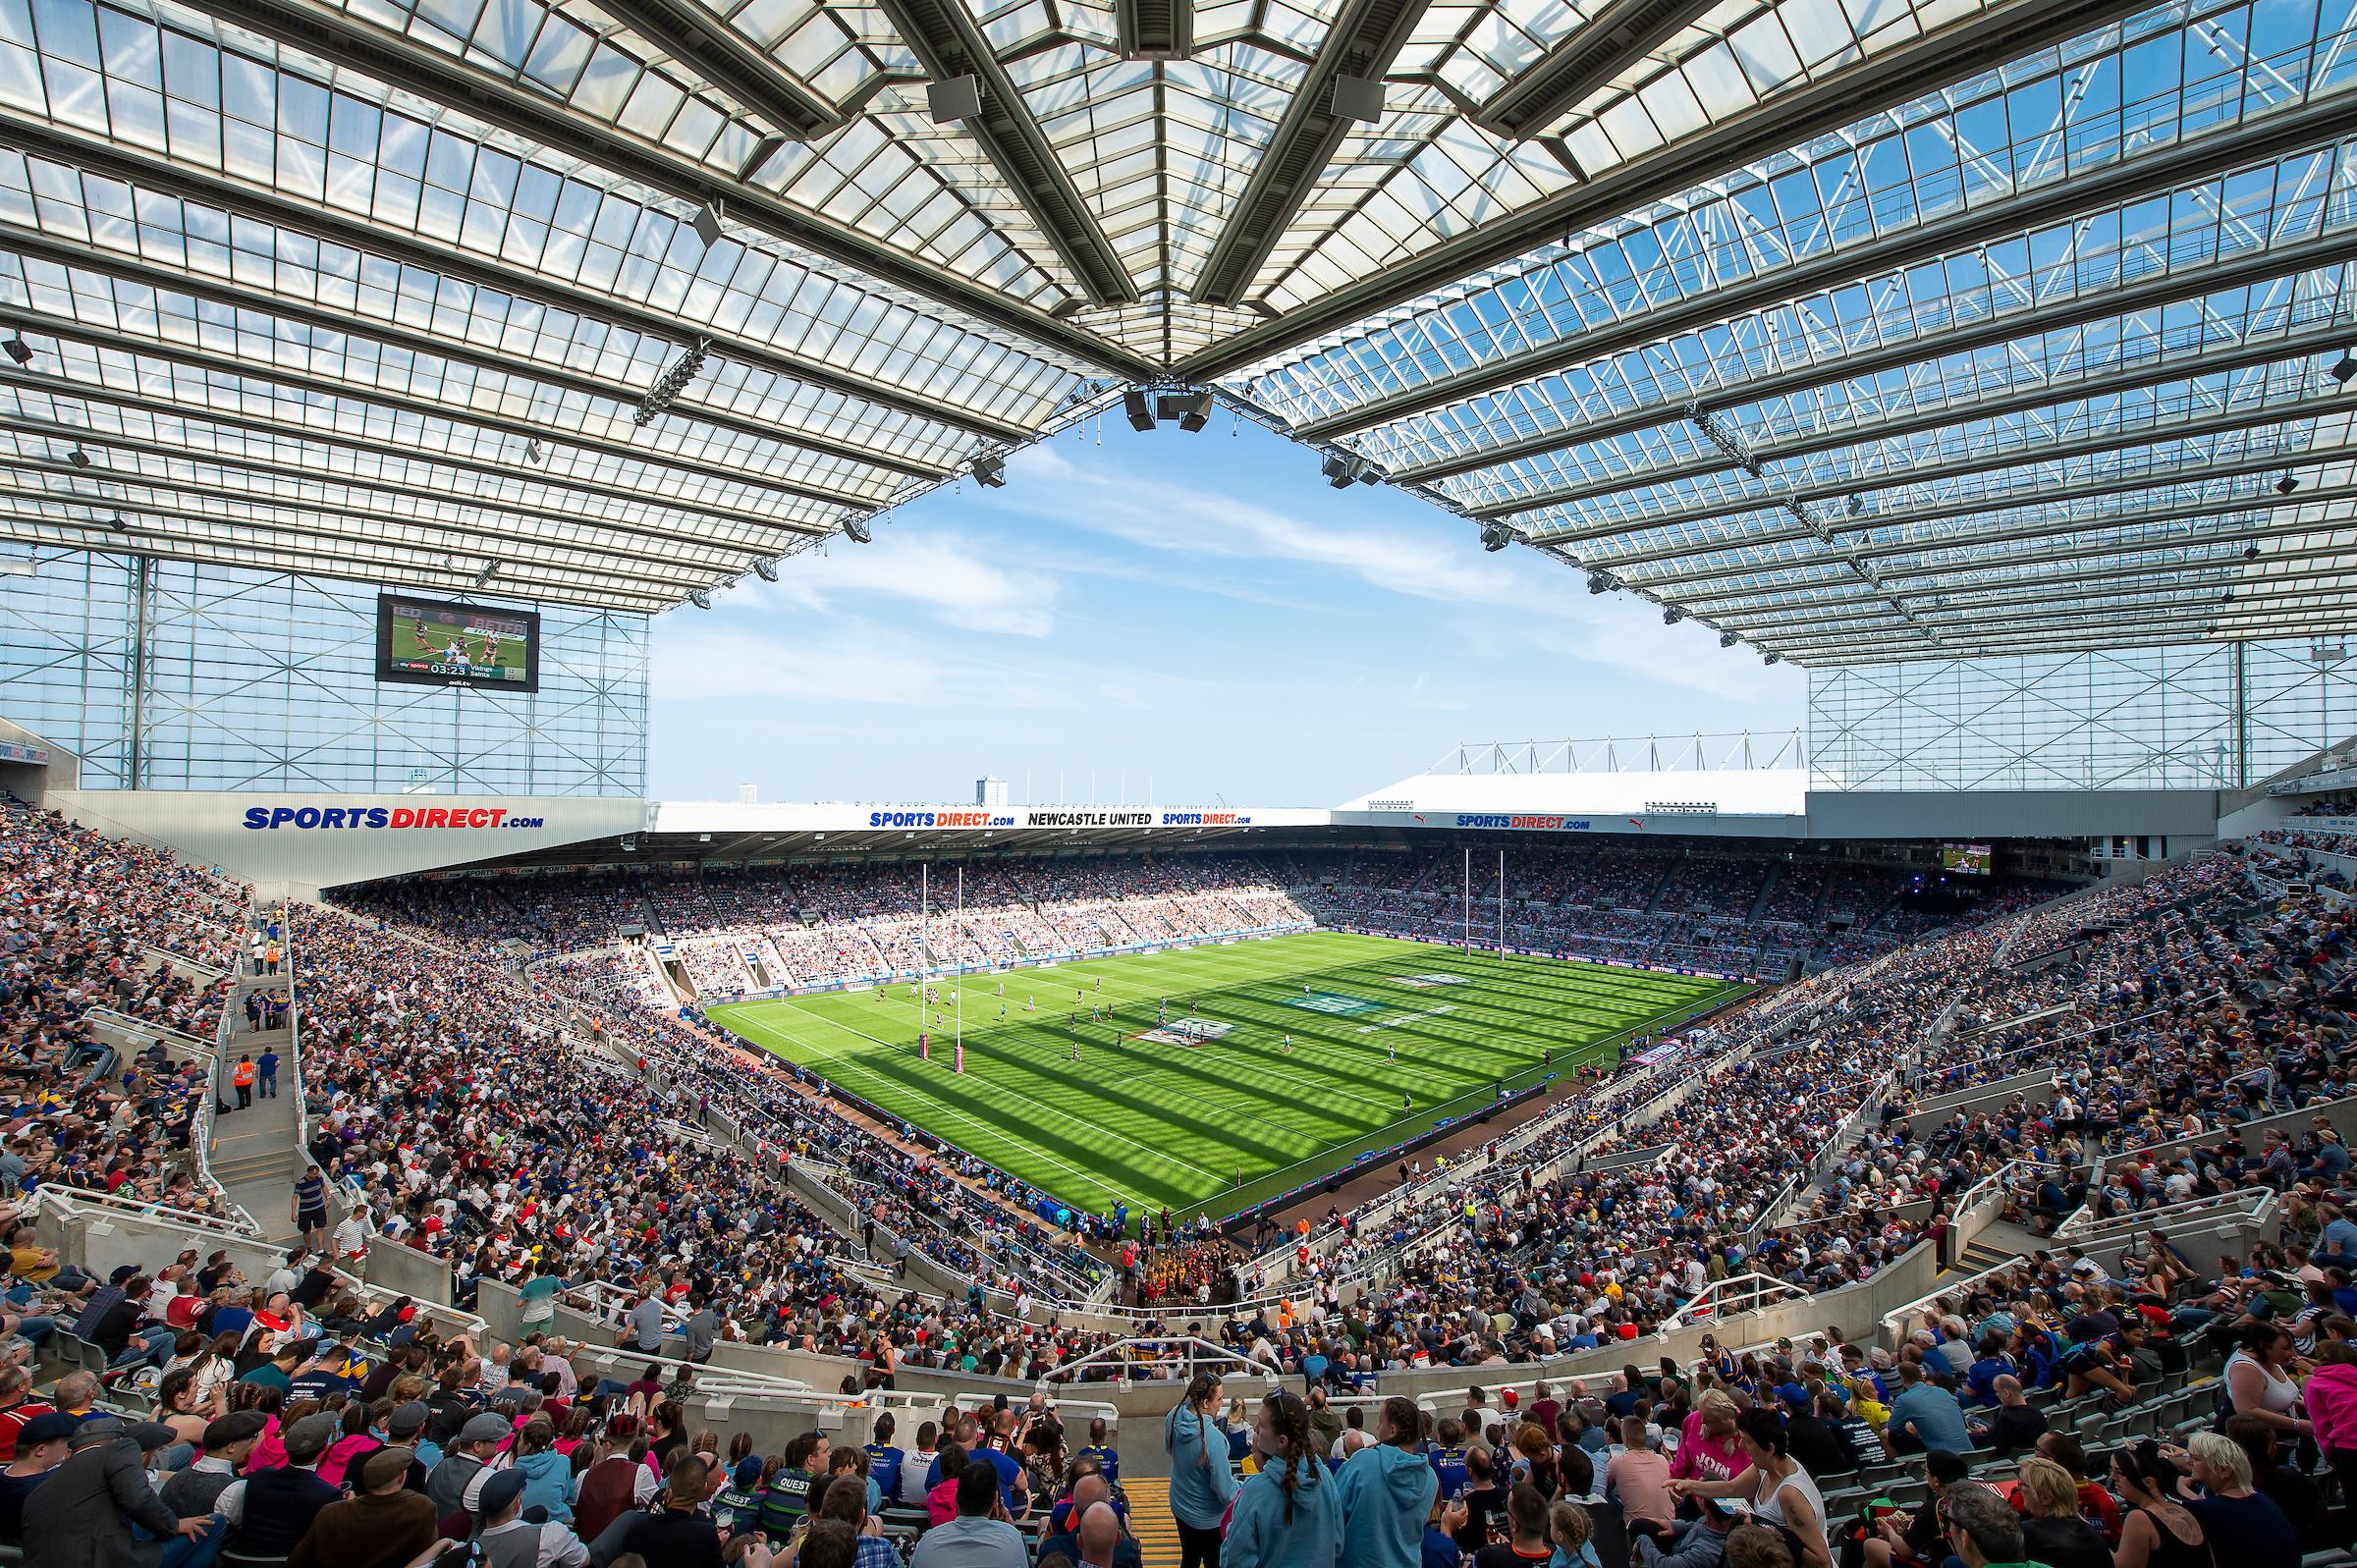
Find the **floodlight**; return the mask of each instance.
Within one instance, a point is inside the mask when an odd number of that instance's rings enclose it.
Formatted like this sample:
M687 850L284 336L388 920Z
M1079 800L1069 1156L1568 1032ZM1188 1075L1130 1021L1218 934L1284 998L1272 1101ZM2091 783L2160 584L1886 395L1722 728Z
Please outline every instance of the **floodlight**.
M1664 625L1674 625L1680 622L1685 619L1686 613L1682 608L1675 605L1664 606L1663 615Z
M79 442L72 449L69 455L70 463L79 468L89 468L92 464L92 459Z
M2298 490L2300 482L2296 476L2286 472L2278 479L2274 488L2278 495L2289 496Z
M864 545L872 542L872 532L866 519L854 516L845 522L844 531L853 542Z
M973 464L972 473L978 484L987 488L1003 488L1005 484L1005 466L1003 459L993 456L980 459Z
M1484 550L1493 553L1502 551L1516 538L1515 530L1504 522L1492 520L1482 523L1480 531L1480 541Z
M1781 653L1771 650L1762 655L1764 665L1773 666L1781 662Z
M1589 593L1599 595L1615 590L1618 585L1609 573L1593 572L1588 576L1587 583Z
M1320 471L1334 489L1345 489L1366 476L1366 470L1369 466L1363 459L1348 453L1338 451L1329 454L1321 460Z
M1157 417L1163 420L1176 420L1183 431L1197 432L1205 428L1213 406L1213 396L1208 390L1190 389L1161 396L1158 401Z
M487 560L473 577L472 585L477 588L484 586L496 572L499 564L494 560Z
M1153 429L1155 423L1155 415L1143 389L1132 387L1125 392L1123 399L1125 415L1134 429L1142 431Z
M21 333L13 333L0 347L20 365L28 364L34 356L34 351L23 338Z
M648 424L673 403L700 371L709 354L711 344L710 337L698 338L662 375L640 400L633 417L634 424L641 427Z
M2330 373L2337 383L2345 385L2353 379L2357 379L2357 352L2344 351L2343 355L2330 367Z
M528 439L524 451L525 460L530 463L537 464L542 460L545 451L536 439Z
M1732 631L1722 631L1719 641L1722 648L1730 648L1734 646L1741 640L1739 634Z
M701 588L692 588L686 591L686 599L697 609L707 611L711 610L711 602L707 593Z
M780 579L779 563L776 558L756 560L753 565L753 568L762 581L774 583Z
M1853 518L1862 514L1866 509L1866 502L1862 496L1852 495L1845 500L1845 511L1847 515Z
M723 236L721 204L717 202L708 202L697 209L691 221L692 228L707 249L717 244Z

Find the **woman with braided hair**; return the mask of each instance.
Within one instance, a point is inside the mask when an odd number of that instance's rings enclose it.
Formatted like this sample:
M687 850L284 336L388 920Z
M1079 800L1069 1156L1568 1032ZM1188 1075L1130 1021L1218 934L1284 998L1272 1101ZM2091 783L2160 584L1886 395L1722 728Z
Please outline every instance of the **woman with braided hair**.
M1343 1527L1337 1486L1329 1469L1313 1450L1308 1409L1299 1395L1280 1390L1265 1398L1253 1425L1253 1441L1261 1467L1238 1490L1224 1546L1225 1568L1337 1568L1343 1559Z
M1222 1382L1215 1373L1198 1373L1189 1382L1183 1400L1166 1416L1164 1441L1171 1468L1170 1500L1181 1544L1181 1568L1220 1568L1222 1550L1221 1524L1237 1486L1226 1433L1211 1420L1220 1407Z

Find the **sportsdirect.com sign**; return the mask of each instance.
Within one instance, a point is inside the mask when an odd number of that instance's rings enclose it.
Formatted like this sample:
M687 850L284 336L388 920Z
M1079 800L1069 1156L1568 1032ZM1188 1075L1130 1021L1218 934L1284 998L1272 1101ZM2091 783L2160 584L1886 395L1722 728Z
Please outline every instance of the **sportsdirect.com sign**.
M248 830L371 830L451 829L465 830L540 828L545 824L540 816L516 814L509 808L378 807L292 806L250 807L244 813L243 826Z

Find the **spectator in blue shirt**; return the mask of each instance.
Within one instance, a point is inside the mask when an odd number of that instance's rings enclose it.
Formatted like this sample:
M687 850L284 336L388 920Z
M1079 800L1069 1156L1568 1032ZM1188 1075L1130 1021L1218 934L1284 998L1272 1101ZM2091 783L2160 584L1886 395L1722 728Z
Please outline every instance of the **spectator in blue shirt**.
M1962 1453L1973 1446L1962 1408L1952 1393L1927 1380L1920 1364L1903 1363L1898 1370L1902 1387L1891 1404L1887 1434L1893 1453L1912 1453L1940 1449Z

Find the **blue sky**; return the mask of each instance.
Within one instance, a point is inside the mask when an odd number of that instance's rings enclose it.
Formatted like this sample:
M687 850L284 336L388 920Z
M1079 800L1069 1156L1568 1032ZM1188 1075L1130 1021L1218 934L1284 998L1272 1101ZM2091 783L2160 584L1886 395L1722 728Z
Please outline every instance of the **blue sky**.
M1017 455L1003 490L944 490L891 516L866 548L843 541L790 560L775 586L748 579L704 613L683 608L659 619L655 632L651 785L658 798L733 798L739 782L758 784L762 800L962 800L986 772L1040 800L1090 798L1146 802L1327 806L1428 767L1458 742L1795 728L1803 716L1803 676L1691 625L1664 627L1657 608L1627 595L1591 596L1579 572L1523 547L1485 555L1471 525L1384 487L1329 488L1310 451L1222 414L1203 433L1090 426Z

